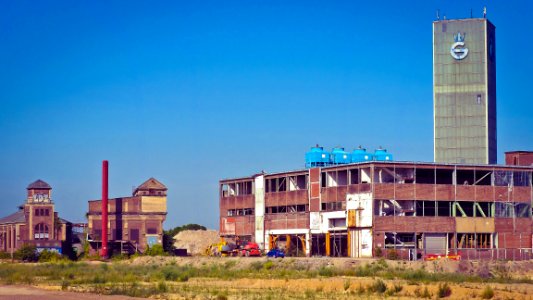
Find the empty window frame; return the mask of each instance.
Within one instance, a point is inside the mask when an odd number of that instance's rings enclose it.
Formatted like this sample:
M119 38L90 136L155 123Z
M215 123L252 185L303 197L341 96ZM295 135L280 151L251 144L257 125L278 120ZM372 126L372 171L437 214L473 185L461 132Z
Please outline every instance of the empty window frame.
M494 185L499 186L510 186L513 181L512 176L513 178L513 172L509 171L505 171L495 170L494 173Z
M495 202L495 217L505 218L509 218L513 217L514 209L514 207L513 203L507 202Z
M223 197L234 196L236 195L236 185L233 183L229 184L222 184L221 190L222 194Z
M518 172L513 172L513 185L516 186L529 186L529 174L528 172L516 171Z
M432 169L418 168L415 171L415 176L417 185L418 184L435 184L435 169L431 168Z
M488 186L492 185L492 171L484 170L476 170L475 173L475 181L474 185L484 185Z
M435 174L436 172L436 184L453 184L453 176L454 170L452 169L436 169Z
M360 173L361 183L372 183L371 176L371 169L369 168L362 168L361 170L360 168Z
M297 213L304 212L308 211L308 205L293 205L289 206L280 206L266 207L266 213L269 214L290 213Z
M396 183L400 184L413 183L414 183L415 177L415 169L413 168L397 168L394 170L396 174Z
M385 248L415 248L415 233L411 232L407 233L385 232Z
M267 179L267 183L266 188L267 186L266 192L282 192L287 191L287 181L286 177L277 177L279 178L275 178Z
M339 211L344 210L346 209L346 205L344 201L340 202L332 202L322 203L321 206L321 210L324 211Z
M457 185L473 185L475 181L475 179L474 170L465 170L457 169Z
M348 185L348 171L346 170L338 170L337 173L337 185L340 186L344 186Z
M518 218L530 218L531 216L531 205L527 203L514 203L515 215Z
M376 167L374 170L374 182L377 183L394 183L395 181L395 174L392 168L380 167Z
M303 190L307 190L308 175L298 175L296 176L290 176L289 179L289 191Z
M415 200L374 200L374 214L377 216L415 216Z
M253 186L252 181L247 181L245 182L240 182L236 184L237 190L237 195L249 195L253 193Z
M254 209L252 208L246 208L242 209L232 209L227 211L227 215L230 216L240 216L253 215L254 213Z
M451 216L452 201L437 201L437 208L436 212L437 216L443 217L447 217Z
M350 178L350 184L359 184L360 182L359 177L360 179L359 173L359 169L351 169L349 170Z
M493 239L491 233L457 233L457 248L462 249L488 249L492 248Z

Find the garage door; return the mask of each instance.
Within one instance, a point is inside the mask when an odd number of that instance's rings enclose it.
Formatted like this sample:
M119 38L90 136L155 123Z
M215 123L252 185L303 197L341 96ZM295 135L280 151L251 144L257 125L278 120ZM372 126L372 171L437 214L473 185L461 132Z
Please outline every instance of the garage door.
M425 234L424 243L424 247L426 255L427 254L446 254L446 245L447 243L446 234Z

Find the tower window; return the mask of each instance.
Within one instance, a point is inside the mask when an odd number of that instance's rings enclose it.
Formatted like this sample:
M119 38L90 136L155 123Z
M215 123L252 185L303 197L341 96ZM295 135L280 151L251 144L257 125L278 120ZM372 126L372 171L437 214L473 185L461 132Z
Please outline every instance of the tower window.
M49 234L48 227L47 225L43 223L38 223L40 224L35 225L34 230L34 239L39 240L48 240L49 238Z
M40 209L35 209L35 216L40 216Z

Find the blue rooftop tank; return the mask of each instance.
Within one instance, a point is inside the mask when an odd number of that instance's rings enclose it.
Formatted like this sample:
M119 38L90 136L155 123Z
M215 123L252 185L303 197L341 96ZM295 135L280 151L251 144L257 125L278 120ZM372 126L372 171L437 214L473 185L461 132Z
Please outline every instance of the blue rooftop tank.
M334 147L331 153L331 160L333 164L346 164L351 162L351 155L350 153L345 151L344 148L340 147Z
M318 145L314 147L311 147L310 151L306 152L305 157L306 164L306 168L318 167L327 166L331 164L330 159L330 153L324 150L323 147L319 147Z
M377 161L392 161L393 159L393 155L389 153L387 153L387 150L380 147L379 149L376 149L374 154L376 162Z
M354 163L359 162L371 161L374 159L374 155L372 153L368 153L365 148L363 148L360 146L352 152L352 157L351 161Z

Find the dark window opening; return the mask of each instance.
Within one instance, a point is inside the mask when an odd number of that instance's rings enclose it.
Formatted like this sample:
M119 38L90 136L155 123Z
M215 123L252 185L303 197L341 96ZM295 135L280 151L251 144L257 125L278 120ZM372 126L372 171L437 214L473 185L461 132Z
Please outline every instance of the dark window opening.
M421 184L434 184L435 182L435 170L433 169L417 169L415 170L416 174L416 183Z
M485 185L489 186L492 185L492 172L490 171L478 170L475 172L476 178L475 185Z
M472 170L457 170L457 185L473 185L475 181L474 171Z
M453 170L445 169L436 169L436 184L453 184Z
M350 184L358 184L360 183L359 178L359 169L352 169L348 172L350 172Z

